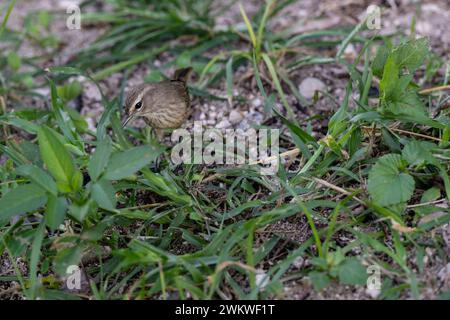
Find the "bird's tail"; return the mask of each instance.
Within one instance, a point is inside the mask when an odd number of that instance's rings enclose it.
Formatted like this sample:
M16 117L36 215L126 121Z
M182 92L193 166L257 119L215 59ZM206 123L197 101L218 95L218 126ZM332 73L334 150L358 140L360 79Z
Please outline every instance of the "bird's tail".
M190 67L186 68L184 68L176 70L173 77L173 80L184 82L187 82L188 79L191 72L192 72L192 68Z

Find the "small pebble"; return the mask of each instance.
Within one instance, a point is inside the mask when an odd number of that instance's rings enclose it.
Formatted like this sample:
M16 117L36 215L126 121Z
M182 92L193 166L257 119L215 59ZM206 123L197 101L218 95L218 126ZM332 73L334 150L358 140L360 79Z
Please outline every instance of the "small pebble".
M299 90L301 95L305 97L307 99L311 99L313 98L316 91L321 91L325 90L326 86L322 81L316 78L310 77L308 77L303 80L299 86Z
M240 123L242 121L243 117L242 113L236 110L232 110L230 113L229 118L229 122L234 125Z
M257 98L253 100L252 103L254 107L258 107L262 105L262 103L261 99Z
M217 122L216 128L221 129L225 129L231 127L231 124L228 119L225 119L221 120L218 124Z

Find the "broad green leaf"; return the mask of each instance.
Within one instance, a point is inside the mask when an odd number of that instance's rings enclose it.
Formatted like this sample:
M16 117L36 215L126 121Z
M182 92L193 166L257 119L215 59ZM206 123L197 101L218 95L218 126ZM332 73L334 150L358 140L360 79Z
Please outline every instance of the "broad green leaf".
M441 197L441 190L437 187L431 187L431 188L425 191L422 195L420 201L421 204L437 200ZM441 209L435 209L437 208L432 205L428 206L417 207L413 210L418 214L422 216L433 213Z
M395 59L395 63L401 68L405 67L412 73L423 64L425 58L428 54L429 51L428 46L428 40L425 38L416 39L410 40L398 46L394 49L391 56Z
M111 139L107 138L101 141L97 146L95 152L91 158L88 165L88 171L90 176L93 181L96 181L103 171L107 164L109 160L112 149Z
M45 171L38 167L34 165L22 165L17 168L16 171L19 174L27 177L33 182L41 187L53 195L57 195L57 188L56 184L52 178Z
M321 291L323 289L328 286L331 281L330 277L324 272L313 271L308 274L308 276L313 285L315 290L317 291Z
M431 152L432 149L438 147L431 142L412 140L405 146L402 152L403 158L411 165L415 165L415 166L427 163L432 164L437 164L437 160L434 157Z
M112 186L111 182L106 180L100 180L92 185L92 197L100 207L109 210L115 210L116 206L115 190Z
M63 223L66 216L68 205L67 200L63 197L56 197L52 195L49 196L46 208L45 217L46 224L51 230L55 230Z
M0 220L7 220L12 217L16 215L34 211L39 208L43 206L46 202L47 198L45 190L38 186L34 184L28 184L24 185L21 185L5 194L0 200Z
M397 92L395 97L401 97L403 92L405 92L409 85L413 79L413 75L411 74L409 74L405 75L401 75L396 85L396 90L399 92Z
M151 146L143 146L139 147L135 147L113 155L110 160L108 165L106 171L104 178L111 180L117 180L122 179L128 177L153 161L162 153L162 149L157 149Z
M347 258L339 267L339 279L340 283L344 284L357 285L364 285L367 281L367 277L366 268L362 265L360 261L355 258Z
M407 163L400 155L394 154L389 154L380 158L372 168L369 173L368 188L369 193L375 202L383 206L387 206L397 204L403 202L407 202L411 197L413 193L415 185L413 177L407 173L401 171L406 168Z
M42 125L38 132L38 137L41 156L48 170L53 176L55 178L58 185L70 186L73 177L75 173L76 169L70 154L56 136L52 129Z
M441 197L441 193L440 189L436 187L432 187L424 192L421 198L421 203L424 203L436 200L440 198Z
M422 102L417 94L413 91L409 90L405 91L398 96L399 89L395 89L393 96L391 96L389 101L386 101L383 105L383 111L386 112L386 111L391 112L395 115L405 115L410 117L418 122L420 122L423 117L429 119L426 114L425 109Z

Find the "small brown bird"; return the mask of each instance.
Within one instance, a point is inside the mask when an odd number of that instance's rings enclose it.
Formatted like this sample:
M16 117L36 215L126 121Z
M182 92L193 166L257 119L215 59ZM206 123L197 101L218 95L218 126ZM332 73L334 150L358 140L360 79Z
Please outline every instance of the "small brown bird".
M190 113L190 99L186 84L192 68L177 69L172 80L168 80L157 83L152 83L139 85L131 89L127 96L125 104L125 108L127 116L123 123L123 127L131 120L137 117L143 117L147 124L155 129L157 137L161 140L162 134L162 129L175 129L180 127L186 120Z

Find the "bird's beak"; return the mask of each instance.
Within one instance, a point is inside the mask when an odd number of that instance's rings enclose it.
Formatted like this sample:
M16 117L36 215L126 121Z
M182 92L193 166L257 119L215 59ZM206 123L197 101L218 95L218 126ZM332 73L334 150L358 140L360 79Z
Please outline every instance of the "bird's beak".
M130 120L132 120L133 116L134 115L129 115L122 123L122 127L125 127Z

